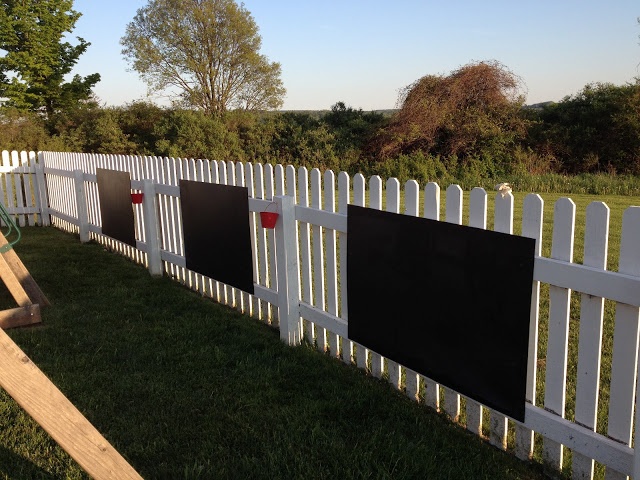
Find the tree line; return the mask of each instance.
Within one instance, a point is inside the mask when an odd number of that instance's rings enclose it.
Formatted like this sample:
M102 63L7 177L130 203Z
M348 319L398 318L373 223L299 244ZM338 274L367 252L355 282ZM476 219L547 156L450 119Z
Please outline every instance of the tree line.
M70 71L90 44L80 37L72 46L64 34L71 33L80 14L73 10L73 0L7 0L0 11L0 117L0 142L3 149L49 150L148 155L291 164L424 181L447 181L465 178L504 178L518 174L566 174L595 173L640 175L640 79L624 85L588 84L579 92L554 103L526 107L522 80L505 66L495 61L474 62L445 75L425 75L401 91L395 113L366 112L339 101L324 112L279 112L285 92L280 77L280 65L261 55L258 27L245 6L232 0L204 0L196 2L177 0L151 0L137 12L121 41L124 56L153 91L168 91L174 97L171 106L165 108L143 100L119 107L104 107L91 91L100 78L99 74L69 77Z

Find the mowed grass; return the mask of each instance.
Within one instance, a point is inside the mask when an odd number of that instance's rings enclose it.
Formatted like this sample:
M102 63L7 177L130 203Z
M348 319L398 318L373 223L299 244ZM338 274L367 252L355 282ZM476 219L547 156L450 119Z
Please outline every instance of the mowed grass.
M394 391L390 385L305 346L292 348L281 343L277 330L204 298L166 278L151 278L145 269L95 244L81 245L76 237L51 228L26 228L16 250L50 300L42 327L10 330L11 337L146 479L234 478L320 478L538 479L545 478L539 465L521 462L507 453L500 452L438 414ZM77 465L2 391L0 395L0 477L15 479L68 479L87 478ZM11 307L11 301L5 293L1 304Z

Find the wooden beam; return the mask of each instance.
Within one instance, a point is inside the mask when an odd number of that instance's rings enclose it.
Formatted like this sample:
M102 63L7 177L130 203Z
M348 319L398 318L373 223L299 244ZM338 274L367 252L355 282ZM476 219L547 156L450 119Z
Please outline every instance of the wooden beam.
M40 309L38 303L26 306L0 311L0 328L3 329L13 328L41 323L41 318Z
M101 480L138 480L142 478L82 414L38 368L11 339L4 331L0 330L0 384L29 415L48 432L55 441L93 478Z
M24 306L34 303L44 306L49 306L50 302L41 290L14 250L12 248L0 254L0 277L2 278L19 305ZM8 243L4 235L0 234L0 249ZM29 300L25 304L24 296Z

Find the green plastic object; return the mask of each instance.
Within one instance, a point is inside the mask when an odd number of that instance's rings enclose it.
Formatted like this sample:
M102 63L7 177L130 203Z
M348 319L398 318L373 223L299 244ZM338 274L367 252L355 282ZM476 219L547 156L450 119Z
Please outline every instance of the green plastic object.
M11 249L20 241L21 237L21 232L13 217L9 213L6 209L4 205L0 202L0 217L6 229L2 231L8 243L0 248L0 253L4 253ZM13 234L14 238L10 240L9 237Z

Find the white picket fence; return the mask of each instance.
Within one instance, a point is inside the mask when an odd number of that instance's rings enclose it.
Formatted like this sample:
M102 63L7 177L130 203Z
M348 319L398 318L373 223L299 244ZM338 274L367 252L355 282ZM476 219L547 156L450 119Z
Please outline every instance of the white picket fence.
M541 442L544 462L558 470L566 466L565 451L572 451L571 471L573 479L593 478L595 461L605 466L605 479L640 478L640 455L635 456L633 447L640 312L640 207L630 207L624 212L619 272L606 271L609 231L609 208L597 201L587 207L583 264L573 263L575 204L565 197L555 203L551 258L541 257L543 202L539 195L531 194L524 199L521 235L537 239L530 325L526 415L524 424L514 421L349 341L346 281L346 267L347 203L381 209L386 199L386 211L440 220L440 189L435 183L426 184L423 193L415 180L404 184L405 211L400 211L401 186L396 179L364 178L335 172L269 165L186 159L41 152L36 164L32 154L3 153L3 158L4 186L29 173L35 207L14 205L16 214L32 215L30 208L42 208L42 222L79 234L82 241L93 239L145 265L156 275L164 272L208 296L280 328L281 338L294 345L303 337L347 363L353 363L379 377L385 375L396 388L405 387L407 395L449 415L456 422L464 412L466 428L485 437L498 448L512 450L521 459L532 458L534 443ZM256 295L250 295L185 269L178 182L180 178L248 187ZM133 189L145 192L143 204L135 206L137 247L133 248L102 235L95 171L97 167L131 172ZM608 401L607 435L595 433L599 401L604 299L615 302L615 321ZM578 356L574 420L565 419L571 291L582 293L579 319ZM536 380L541 284L549 284L549 311L543 405L536 405ZM514 198L509 194L495 198L494 230L513 234ZM487 192L477 187L469 195L469 226L487 228ZM445 222L463 224L463 191L454 184L446 190ZM274 231L262 229L256 215L274 201L281 216ZM28 167L14 166L13 158L29 158ZM424 310L418 299L397 299L416 303L416 309ZM515 437L508 446L508 432Z

